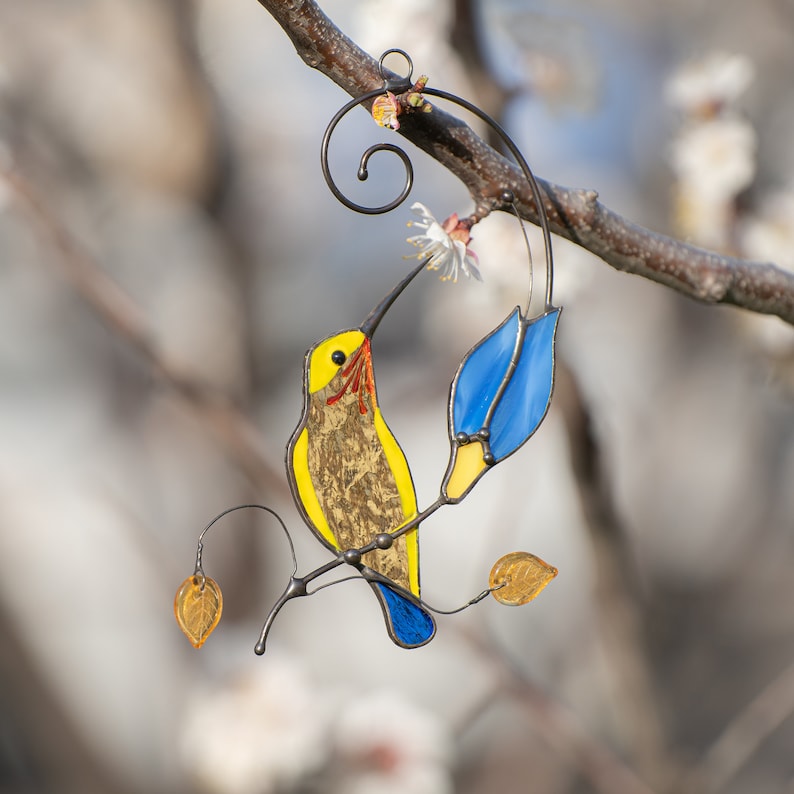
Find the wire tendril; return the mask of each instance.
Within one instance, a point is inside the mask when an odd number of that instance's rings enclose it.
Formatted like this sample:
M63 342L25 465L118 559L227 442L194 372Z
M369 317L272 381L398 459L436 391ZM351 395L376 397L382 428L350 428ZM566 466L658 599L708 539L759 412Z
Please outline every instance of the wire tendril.
M198 539L197 546L196 562L194 572L194 576L199 577L201 581L200 590L203 591L206 581L206 576L203 569L203 542L206 534L214 524L227 515L238 510L247 509L260 509L270 514L276 518L283 530L287 538L293 563L293 567L292 576L297 572L297 560L293 541L289 532L284 522L276 511L266 506L258 504L243 504L226 509L214 517L205 527L200 534Z
M360 204L352 200L341 191L331 175L328 157L331 136L342 118L353 108L387 92L402 93L411 89L413 64L409 56L402 49L395 48L384 51L378 62L378 70L384 87L369 92L348 102L334 115L325 131L321 145L321 168L328 187L336 198L346 207L360 213L370 215L385 214L400 206L406 199L412 190L414 178L413 166L409 157L404 150L394 144L380 143L369 147L362 156L358 171L359 181L366 181L368 174L367 166L372 155L381 151L387 151L398 156L404 167L404 182L399 194L395 199L382 205L370 206ZM463 108L488 125L500 138L518 165L527 181L537 212L539 225L543 235L546 265L545 308L552 309L553 275L553 258L549 223L540 187L526 160L514 142L500 124L471 102L445 91L425 86L421 90L421 94L437 97ZM408 67L408 75L392 77L385 71L384 60L390 54L398 54L406 60ZM528 239L515 200L513 191L506 187L502 197L503 201L511 205L522 226L522 230L529 251ZM529 255L530 271L532 267L531 251ZM533 286L530 280L530 298Z

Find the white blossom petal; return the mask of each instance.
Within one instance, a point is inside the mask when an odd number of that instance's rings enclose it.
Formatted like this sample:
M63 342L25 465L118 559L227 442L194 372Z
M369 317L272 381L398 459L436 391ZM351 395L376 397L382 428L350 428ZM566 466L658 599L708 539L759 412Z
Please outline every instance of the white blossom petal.
M440 280L457 282L459 274L463 273L466 277L473 277L482 282L482 278L477 263L477 257L466 245L463 241L453 239L423 204L416 202L411 206L412 213L419 216L419 220L410 221L408 225L423 230L422 234L410 236L406 241L419 250L410 258L427 259L427 269L440 271Z
M332 788L332 794L451 794L453 789L451 771L452 743L446 728L428 711L406 701L395 692L381 691L363 695L350 702L341 712L333 733L333 745L343 773Z
M701 109L716 105L731 105L747 89L754 77L754 68L750 59L743 55L715 52L695 61L690 62L681 67L668 82L665 89L666 98L671 105L688 114L698 113Z
M692 186L697 192L725 200L732 199L752 182L755 172L756 135L751 125L742 118L718 118L703 123L695 124L683 130L673 145L671 156L672 167L680 181Z
M195 699L184 721L180 745L183 764L202 789L213 794L260 794L290 789L322 766L327 756L325 737L326 725L324 705L319 702L318 694L292 660L271 658L269 666L227 682L224 686Z

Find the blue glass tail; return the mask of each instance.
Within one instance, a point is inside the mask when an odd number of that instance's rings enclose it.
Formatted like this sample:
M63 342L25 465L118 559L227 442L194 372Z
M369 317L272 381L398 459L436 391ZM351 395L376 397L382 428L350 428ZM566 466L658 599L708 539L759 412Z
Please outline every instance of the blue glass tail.
M413 596L383 582L379 581L371 583L383 611L389 634L394 643L404 648L412 648L419 647L429 642L435 634L436 626L434 619Z

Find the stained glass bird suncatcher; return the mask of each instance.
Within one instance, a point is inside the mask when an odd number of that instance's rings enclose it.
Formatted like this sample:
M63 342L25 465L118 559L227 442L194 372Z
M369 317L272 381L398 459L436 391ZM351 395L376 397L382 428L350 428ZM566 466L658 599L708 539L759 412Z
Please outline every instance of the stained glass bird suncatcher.
M428 643L436 633L435 610L421 597L419 569L419 526L440 508L460 503L485 473L518 450L535 432L548 411L553 389L555 335L561 309L552 306L552 261L551 238L540 191L528 165L506 133L479 109L462 99L427 86L426 77L412 82L410 58L400 50L389 50L378 62L384 87L349 102L332 118L322 143L322 169L331 190L347 207L369 214L386 212L401 204L410 191L413 173L407 154L390 143L372 147L362 156L359 178L366 179L368 160L376 150L396 152L406 166L406 183L399 198L383 207L365 208L349 200L336 186L328 168L328 142L340 118L354 107L371 99L373 118L382 126L398 129L401 114L433 112L424 95L437 96L468 109L495 129L518 162L536 205L544 239L546 260L544 309L534 317L529 316L532 285L530 253L530 280L526 307L517 307L464 357L451 383L447 415L451 455L435 501L420 511L407 459L387 424L379 407L371 345L374 334L387 311L425 269L440 270L442 278L455 281L461 273L480 278L475 256L468 247L474 217L461 220L455 215L440 225L422 204L413 204L421 234L412 237L419 261L357 327L340 331L314 344L304 356L303 414L286 447L286 469L292 495L305 524L333 556L327 563L300 577L290 532L272 509L259 505L235 506L214 519L199 536L195 572L179 586L174 605L177 621L194 646L200 647L217 624L223 607L220 586L203 572L203 538L217 520L231 511L251 506L271 513L282 527L292 552L293 570L284 591L269 612L254 650L261 655L275 617L290 599L309 595L351 576L310 586L343 566L368 583L383 612L389 636L399 647L414 648ZM534 599L558 571L529 552L512 552L494 563L488 587L453 613L479 602L490 593L503 604L518 605ZM390 53L399 53L409 64L407 77L388 77L382 62ZM503 207L513 210L526 240L513 189L506 186L500 197Z

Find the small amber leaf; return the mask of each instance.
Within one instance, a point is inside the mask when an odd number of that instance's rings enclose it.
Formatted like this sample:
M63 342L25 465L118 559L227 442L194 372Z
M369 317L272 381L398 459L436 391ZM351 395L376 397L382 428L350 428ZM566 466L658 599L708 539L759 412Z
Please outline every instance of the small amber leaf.
M174 612L178 624L193 646L199 649L218 624L222 611L222 595L218 584L212 579L204 576L202 588L202 579L194 574L186 579L178 588L174 602Z
M498 560L493 566L490 576L490 587L495 588L491 594L502 604L516 606L527 603L535 598L558 574L558 570L533 554L526 552L511 552Z

